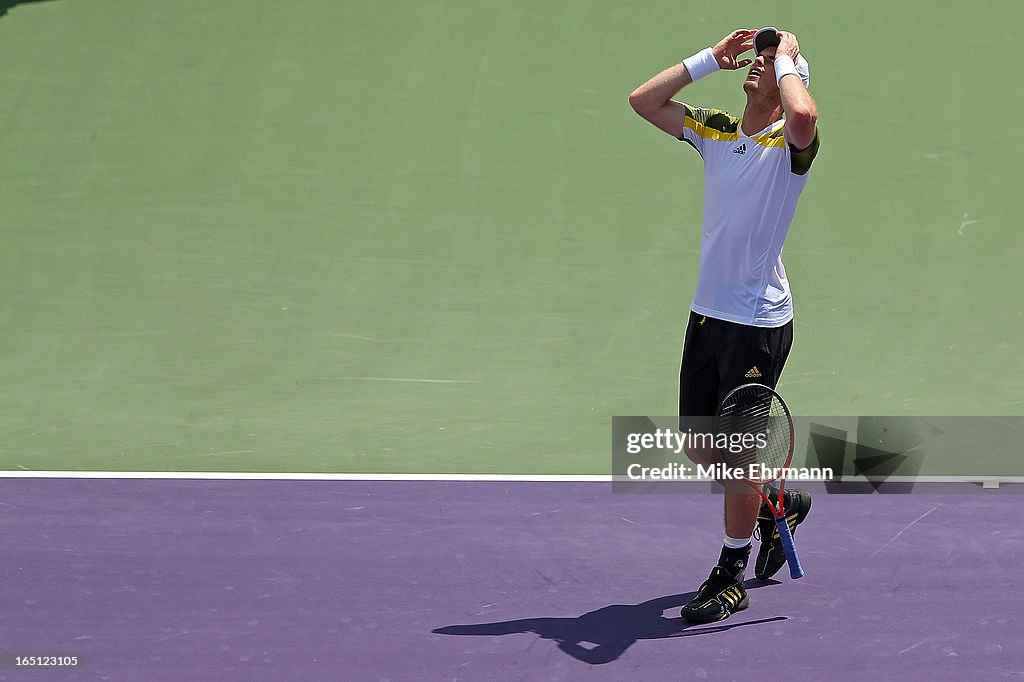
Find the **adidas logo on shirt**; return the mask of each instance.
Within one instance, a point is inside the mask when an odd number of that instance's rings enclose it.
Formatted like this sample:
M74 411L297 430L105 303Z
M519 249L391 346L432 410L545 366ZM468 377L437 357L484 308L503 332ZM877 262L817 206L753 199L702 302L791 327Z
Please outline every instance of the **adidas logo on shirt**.
M747 378L761 378L762 374L756 366L754 366L747 372L743 375Z
M733 150L734 155L735 154L745 154L745 142L738 147Z

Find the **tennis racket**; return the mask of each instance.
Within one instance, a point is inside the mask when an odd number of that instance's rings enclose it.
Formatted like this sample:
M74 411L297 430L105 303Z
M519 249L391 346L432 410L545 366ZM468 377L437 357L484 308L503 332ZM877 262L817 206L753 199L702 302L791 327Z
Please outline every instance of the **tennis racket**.
M797 579L804 575L786 517L784 506L784 469L790 468L795 446L795 431L792 417L786 404L777 392L765 385L753 383L739 386L728 393L721 403L716 417L718 433L728 435L729 447L718 449L727 467L743 470L743 481L760 495L774 515L792 578ZM777 507L764 492L765 484L779 480Z

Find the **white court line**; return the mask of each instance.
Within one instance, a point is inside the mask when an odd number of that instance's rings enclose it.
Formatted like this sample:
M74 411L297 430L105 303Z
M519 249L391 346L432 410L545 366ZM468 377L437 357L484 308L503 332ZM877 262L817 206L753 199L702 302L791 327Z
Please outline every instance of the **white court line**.
M146 472L124 471L48 471L14 470L0 472L0 478L53 478L112 479L200 479L223 480L326 480L349 481L486 481L511 482L612 482L611 475L557 475L535 474L413 474L391 473L305 473L283 472Z
M201 472L119 471L5 470L0 470L0 478L137 479L198 479L221 480L324 480L347 481L411 481L552 482L613 482L613 476L608 474L521 474L401 473L319 473L285 472ZM1024 476L921 476L915 477L893 476L883 479L887 483L977 483L997 485L1001 483L1024 483ZM870 479L854 476L844 476L841 483L864 483ZM670 481L675 484L708 484L708 480ZM647 483L658 483L658 481L633 481L620 477L620 482ZM792 483L825 483L822 478Z

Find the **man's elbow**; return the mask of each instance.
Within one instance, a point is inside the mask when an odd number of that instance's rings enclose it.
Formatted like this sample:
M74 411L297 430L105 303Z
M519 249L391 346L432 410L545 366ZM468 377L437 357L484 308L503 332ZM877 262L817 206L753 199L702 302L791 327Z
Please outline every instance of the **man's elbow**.
M795 109L787 115L788 122L793 128L808 131L813 131L816 127L818 115L816 109L809 107L803 107Z
M790 130L788 136L797 148L803 149L809 146L813 141L816 133L817 117L817 112L812 109L798 109L787 114L787 128Z
M633 91L629 96L628 100L630 105L635 112L640 114L643 109L643 103L642 98L638 91Z
M643 93L639 88L630 94L628 100L630 105L635 112L642 117L647 118L658 108L652 105L650 98Z

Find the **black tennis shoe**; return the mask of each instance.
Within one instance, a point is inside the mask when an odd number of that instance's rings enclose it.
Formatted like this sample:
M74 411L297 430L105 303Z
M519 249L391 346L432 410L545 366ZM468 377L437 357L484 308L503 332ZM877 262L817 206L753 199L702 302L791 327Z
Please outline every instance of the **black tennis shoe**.
M705 623L723 620L733 613L745 609L749 606L749 599L743 586L722 566L714 566L709 577L700 587L695 597L682 608L681 616L690 622Z
M758 517L756 532L761 542L755 565L755 575L758 579L767 580L777 573L786 563L786 557L777 526L773 515L767 504L762 501ZM791 533L795 535L797 526L804 521L811 507L811 494L805 490L785 490L784 510ZM768 494L773 503L777 500L778 492L774 489Z

